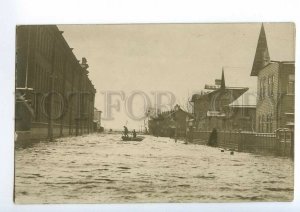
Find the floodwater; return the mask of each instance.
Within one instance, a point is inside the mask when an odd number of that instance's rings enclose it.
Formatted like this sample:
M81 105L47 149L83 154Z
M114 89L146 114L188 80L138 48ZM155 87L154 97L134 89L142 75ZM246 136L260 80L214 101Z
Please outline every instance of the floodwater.
M122 142L119 135L113 134L93 134L84 136L59 139L55 142L41 142L25 148L17 147L15 154L15 203L113 203L156 202L216 202L249 201L291 201L293 197L293 161L288 158L256 155L248 153L241 153L235 152L232 156L229 151L222 152L217 148L194 144L184 144L183 140L175 143L173 139L148 136L141 142Z

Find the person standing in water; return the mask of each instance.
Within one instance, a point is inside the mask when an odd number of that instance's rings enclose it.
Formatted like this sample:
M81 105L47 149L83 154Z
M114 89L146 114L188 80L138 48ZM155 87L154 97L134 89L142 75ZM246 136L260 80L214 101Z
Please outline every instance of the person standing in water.
M206 143L210 146L217 146L217 132L216 128L213 128L213 129L209 137L208 143Z

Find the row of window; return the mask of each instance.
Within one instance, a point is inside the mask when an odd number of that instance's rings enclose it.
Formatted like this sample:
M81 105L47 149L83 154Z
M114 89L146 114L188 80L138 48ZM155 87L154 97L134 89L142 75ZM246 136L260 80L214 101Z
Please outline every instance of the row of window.
M265 98L267 96L272 97L274 94L274 86L275 78L272 74L271 76L265 77L259 80L259 98L260 100Z
M33 105L35 112L35 121L42 122L47 122L47 117L45 113L47 108L45 107L47 103L42 101L43 97L38 93L46 94L46 92L50 91L50 86L51 80L50 73L38 63L37 62L35 66L34 81L34 89L37 94L36 94L34 98ZM62 93L63 89L63 80L60 78L55 78L54 83L53 89L55 92ZM60 101L54 99L53 103L52 113L55 114L60 114L62 110L62 106ZM85 98L85 102L80 103L89 105L91 103L86 100ZM71 104L76 105L76 101L76 99L74 98L70 100L75 102L71 103ZM78 107L78 105L72 108L72 113L75 113L76 107ZM40 104L44 104L43 106ZM83 101L83 99L80 100Z
M45 28L41 27L37 27L37 33L36 46L38 50L43 56L47 58L47 60L51 61L52 58L51 58L53 51L53 47L54 43L53 42L53 38L49 34ZM55 54L55 63L56 69L60 72L64 71L63 70L63 56L62 58L59 51L56 51Z
M274 86L275 78L272 74L272 76L265 77L259 80L259 99L261 100L268 96L271 97L274 95ZM294 74L290 74L289 76L288 74L287 90L287 94L294 94L295 86L295 76Z
M35 69L34 88L36 92L46 92L50 90L50 84L51 80L50 73L44 68L37 63L36 64ZM63 83L61 78L56 78L55 77L53 90L56 92L61 92L63 87Z
M37 31L36 46L39 51L45 56L49 59L51 58L53 47L53 40L51 36L48 33L45 28L41 27L37 27Z
M34 87L35 91L39 92L44 91L50 90L49 89L50 81L49 72L45 71L47 70L41 66L37 63L36 62L35 68L34 83Z
M258 131L260 132L264 132L269 133L273 132L273 127L272 125L273 121L273 117L272 113L264 115L259 115L258 118Z
M46 27L37 27L36 47L39 52L40 52L42 56L46 58L46 60L51 61L51 63L53 53L54 39L51 35ZM78 65L78 61L74 61L74 63L67 62L66 66L63 66L67 59L67 56L63 57L65 55L58 49L60 48L56 48L54 62L55 71L58 73L63 73L65 70L67 74L67 77L71 77L72 73L78 73L76 69L72 68ZM57 47L59 47L59 45L57 42Z
M62 56L58 54L60 53L56 53L55 58L55 66L56 70L58 73L62 73L64 68L63 67L63 57L60 57Z

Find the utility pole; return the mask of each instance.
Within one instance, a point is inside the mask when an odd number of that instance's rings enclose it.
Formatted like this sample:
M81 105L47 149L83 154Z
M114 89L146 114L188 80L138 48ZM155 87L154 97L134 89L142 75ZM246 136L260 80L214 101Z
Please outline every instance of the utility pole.
M75 135L78 136L79 134L79 123L81 115L81 111L80 113L81 107L80 108L81 104L81 95L80 91L76 94L78 94L78 99L75 100L79 100L75 103L77 103L77 115L75 119L76 124L76 128Z
M48 135L49 141L52 141L53 139L53 122L52 117L53 101L52 94L53 96L54 82L55 73L54 75L55 69L54 65L55 63L55 52L56 40L55 36L54 36L52 52L51 66L50 81L50 87L49 91L51 91L47 94L49 94L48 99L49 97L48 110Z
M177 126L177 121L175 119L175 143L177 143L177 129L178 131Z
M31 27L28 27L28 36L27 45L27 49L26 64L26 68L25 83L25 90L27 90L28 86L28 71L29 63L30 47L30 43L31 31Z
M180 108L180 107L177 103L174 108L174 114L175 128L175 144L177 141L177 137L178 129L178 125L177 121L176 112L178 112Z

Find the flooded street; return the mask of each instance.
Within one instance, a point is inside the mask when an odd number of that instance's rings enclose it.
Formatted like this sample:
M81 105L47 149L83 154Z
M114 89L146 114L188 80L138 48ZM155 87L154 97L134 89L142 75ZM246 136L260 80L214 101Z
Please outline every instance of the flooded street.
M99 203L154 202L212 202L245 201L288 201L293 199L293 161L288 158L265 156L236 152L232 156L229 151L221 152L219 148L193 144L184 144L183 140L175 143L173 139L148 136L141 142L121 142L120 135L108 134L93 134L83 136L58 139L58 142L41 142L26 148L17 148L15 154L15 194L17 203Z

